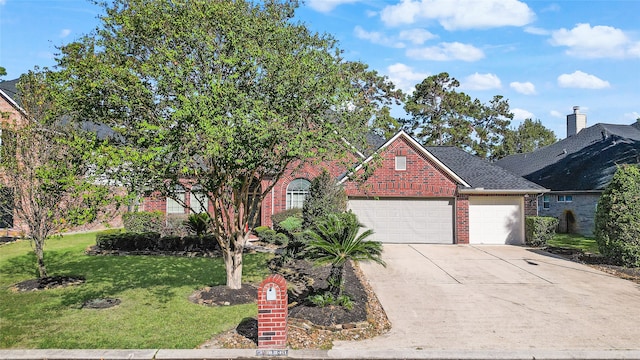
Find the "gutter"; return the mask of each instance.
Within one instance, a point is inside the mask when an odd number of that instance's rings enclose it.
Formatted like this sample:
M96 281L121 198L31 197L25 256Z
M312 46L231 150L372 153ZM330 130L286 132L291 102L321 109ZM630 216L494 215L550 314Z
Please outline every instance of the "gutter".
M531 194L549 193L551 190L547 189L495 189L473 188L462 188L457 190L461 194L508 194L510 195Z

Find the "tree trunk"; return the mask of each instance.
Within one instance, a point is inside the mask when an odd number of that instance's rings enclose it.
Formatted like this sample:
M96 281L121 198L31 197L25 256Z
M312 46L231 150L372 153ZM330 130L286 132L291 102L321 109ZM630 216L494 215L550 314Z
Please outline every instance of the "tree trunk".
M226 285L231 289L240 289L242 285L243 253L245 241L243 235L238 235L235 240L230 238L230 246L223 250L223 255L227 278Z
M36 255L37 261L38 270L39 274L39 278L43 278L47 277L47 273L44 262L44 250L43 252L44 244L44 240L40 239L33 239L34 243L35 251L34 251Z

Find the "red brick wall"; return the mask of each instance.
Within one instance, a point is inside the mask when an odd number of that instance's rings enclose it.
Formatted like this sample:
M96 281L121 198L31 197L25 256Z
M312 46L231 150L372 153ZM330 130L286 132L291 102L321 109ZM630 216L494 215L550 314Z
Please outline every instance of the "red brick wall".
M345 185L347 194L351 197L454 197L456 193L457 183L439 170L437 165L412 146L405 138L399 137L396 141L388 146L381 154L378 166L371 176L364 182L349 181ZM395 159L397 155L406 157L406 171L395 170Z
M469 233L469 197L466 195L459 194L456 200L455 219L456 224L455 227L455 239L456 243L461 244L468 244L470 236Z
M525 196L524 201L524 215L527 216L537 216L538 214L538 201L537 194L530 194L527 196Z

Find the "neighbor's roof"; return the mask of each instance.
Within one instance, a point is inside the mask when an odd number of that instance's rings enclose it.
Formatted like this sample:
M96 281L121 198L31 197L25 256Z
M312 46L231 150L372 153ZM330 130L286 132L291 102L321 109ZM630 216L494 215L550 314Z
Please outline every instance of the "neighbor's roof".
M500 160L495 163L512 172L547 188L558 191L579 190L603 190L610 181L618 166L622 164L640 164L640 123L630 125L598 124L584 129L577 134L530 153L512 155Z
M17 85L19 79L13 79L15 80L0 81L0 92L2 96L14 106L18 109L22 111L20 99L18 94Z
M496 190L525 191L544 192L546 189L538 185L508 171L483 159L468 153L459 148L450 146L430 146L425 149L438 159L459 176L465 180L473 189Z

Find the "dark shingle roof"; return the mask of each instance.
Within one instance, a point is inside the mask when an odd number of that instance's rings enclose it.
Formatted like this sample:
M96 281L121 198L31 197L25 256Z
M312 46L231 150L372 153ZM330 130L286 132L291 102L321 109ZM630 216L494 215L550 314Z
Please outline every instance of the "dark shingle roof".
M510 172L483 159L468 153L456 147L426 147L426 150L434 156L452 171L460 177L473 188L483 188L487 190L526 190L539 191L544 190L544 188Z
M601 190L609 183L619 164L635 164L640 163L640 124L630 125L596 124L581 131L577 134L530 153L512 155L500 160L495 163L518 175L552 190Z
M18 95L17 84L19 79L13 79L15 80L1 81L0 82L0 90L7 96L11 98L16 104L20 105L20 100Z

